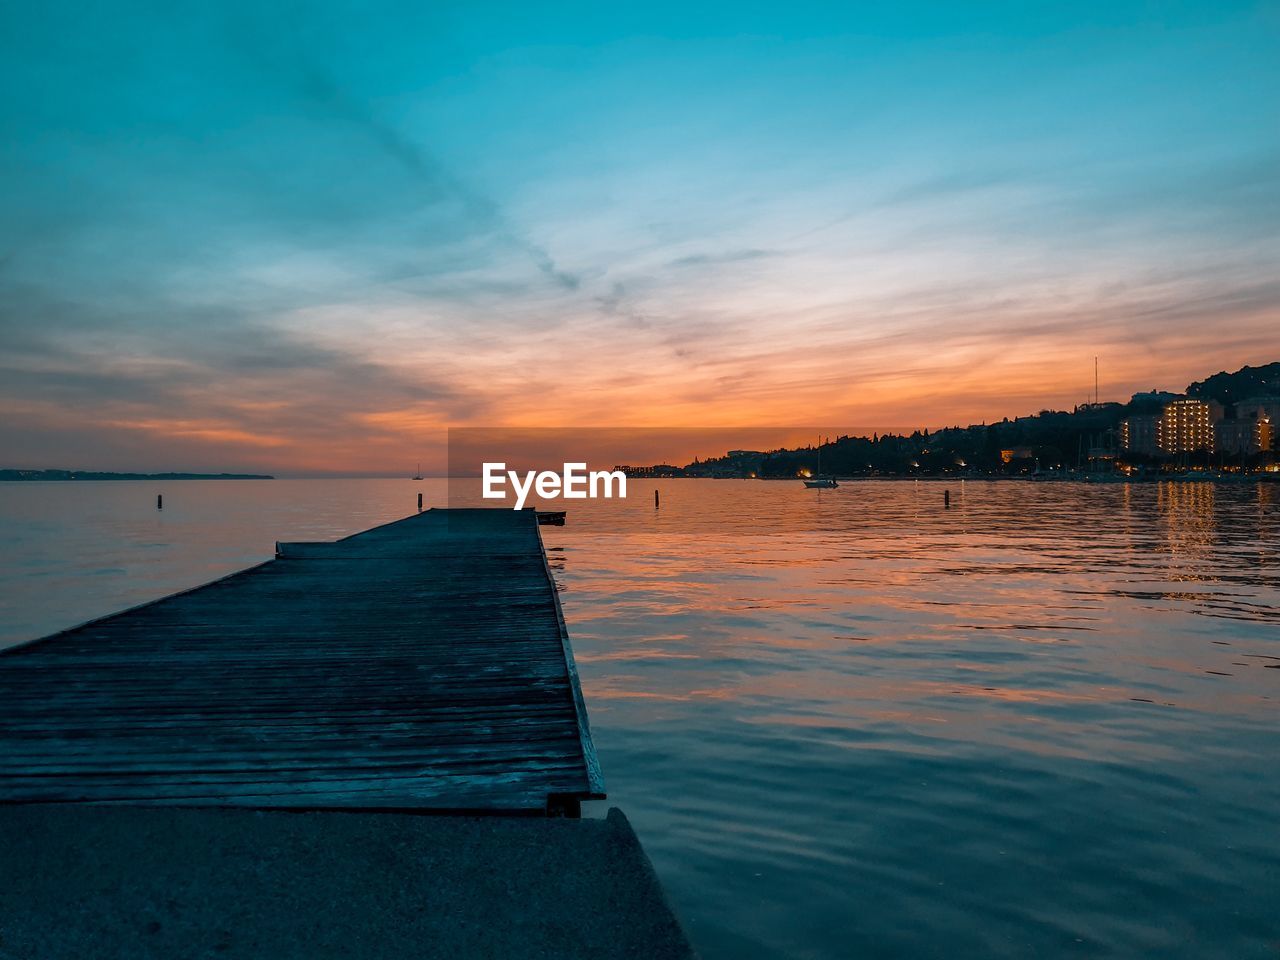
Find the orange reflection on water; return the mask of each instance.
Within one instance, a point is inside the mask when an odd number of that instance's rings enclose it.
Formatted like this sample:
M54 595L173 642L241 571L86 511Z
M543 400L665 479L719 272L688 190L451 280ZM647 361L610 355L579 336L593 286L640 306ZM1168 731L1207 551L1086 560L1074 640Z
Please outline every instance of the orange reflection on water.
M639 519L634 534L612 526L605 546L592 534L592 506L576 512L577 522L555 534L565 546L564 599L588 690L644 724L657 716L646 703L666 701L736 722L802 730L833 744L858 746L869 733L992 745L1044 756L1088 758L1104 753L1149 759L1177 754L1169 738L1185 724L1226 715L1248 723L1275 708L1270 671L1232 666L1247 653L1261 654L1265 628L1280 621L1280 551L1262 505L1269 490L1190 483L1123 485L966 482L961 497L952 485L886 481L851 482L818 498L783 483L669 481L662 488L663 516ZM668 500L681 512L671 535L658 535ZM952 486L952 510L940 508L943 486ZM607 674L625 668L625 681Z

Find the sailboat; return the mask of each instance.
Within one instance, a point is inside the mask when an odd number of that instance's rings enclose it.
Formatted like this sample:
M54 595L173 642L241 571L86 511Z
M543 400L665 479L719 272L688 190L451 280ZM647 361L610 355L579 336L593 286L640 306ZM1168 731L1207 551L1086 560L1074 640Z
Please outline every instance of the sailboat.
M420 466L420 462L418 462L414 477L411 479L419 481L424 479L421 473Z
M821 450L822 440L819 436L817 451L817 468L814 476L803 481L806 488L834 488L839 486L834 477L821 475Z

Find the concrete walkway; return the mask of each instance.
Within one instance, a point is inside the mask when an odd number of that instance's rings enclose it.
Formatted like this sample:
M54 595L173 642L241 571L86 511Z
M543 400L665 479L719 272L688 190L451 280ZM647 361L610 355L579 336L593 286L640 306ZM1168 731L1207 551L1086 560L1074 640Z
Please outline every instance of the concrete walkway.
M0 805L0 959L5 960L187 960L308 960L382 958L470 958L571 960L575 958L689 958L693 956L639 842L623 814L614 808L604 820L413 815L387 812L303 812L64 805Z

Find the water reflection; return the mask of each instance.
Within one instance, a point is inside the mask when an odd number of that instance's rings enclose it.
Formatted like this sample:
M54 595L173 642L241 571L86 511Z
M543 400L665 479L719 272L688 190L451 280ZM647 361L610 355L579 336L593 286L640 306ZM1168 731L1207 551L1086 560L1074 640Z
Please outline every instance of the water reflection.
M1214 551L1217 528L1215 521L1215 484L1190 482L1164 482L1157 485L1158 494L1157 509L1161 513L1168 551L1172 554L1190 554L1184 558L1189 565L1208 556Z

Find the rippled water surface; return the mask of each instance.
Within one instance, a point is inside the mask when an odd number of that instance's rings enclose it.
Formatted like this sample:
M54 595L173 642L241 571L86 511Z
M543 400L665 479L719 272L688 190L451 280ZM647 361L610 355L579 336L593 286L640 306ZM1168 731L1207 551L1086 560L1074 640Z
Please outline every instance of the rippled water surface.
M659 511L653 510L650 481L624 506L574 505L565 528L542 528L562 594L611 802L627 810L703 957L1280 957L1280 566L1280 486L1198 484L1106 485L952 482L949 511L939 483L865 482L814 492L788 482L664 481ZM275 539L331 539L407 513L419 488L432 503L444 497L437 481L169 482L164 512L155 511L155 487L138 483L4 484L0 501L0 644L16 642L269 558Z

